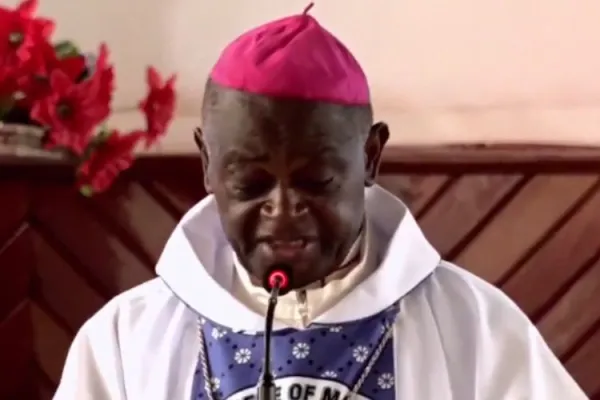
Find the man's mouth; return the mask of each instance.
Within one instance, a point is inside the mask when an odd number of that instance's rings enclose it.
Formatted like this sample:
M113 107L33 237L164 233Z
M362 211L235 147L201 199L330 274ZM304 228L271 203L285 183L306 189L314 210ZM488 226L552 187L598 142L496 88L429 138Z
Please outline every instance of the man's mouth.
M301 257L306 250L309 242L307 239L300 239L282 240L274 239L272 240L268 240L264 242L267 251L272 258L276 260L293 260Z

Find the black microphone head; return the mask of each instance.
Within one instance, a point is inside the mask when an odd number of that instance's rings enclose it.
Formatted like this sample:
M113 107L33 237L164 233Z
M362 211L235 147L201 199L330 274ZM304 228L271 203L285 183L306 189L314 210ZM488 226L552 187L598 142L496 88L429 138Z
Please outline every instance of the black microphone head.
M279 287L279 295L283 295L289 292L291 287L291 266L282 263L280 264L276 264L270 267L264 275L263 280L263 287L266 291L270 292L278 283Z

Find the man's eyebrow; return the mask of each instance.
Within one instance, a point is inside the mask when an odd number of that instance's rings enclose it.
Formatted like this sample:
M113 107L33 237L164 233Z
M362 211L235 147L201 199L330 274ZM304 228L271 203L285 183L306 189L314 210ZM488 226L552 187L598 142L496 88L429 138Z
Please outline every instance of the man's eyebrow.
M268 153L255 154L251 154L243 151L237 150L229 150L224 156L224 161L225 165L250 163L267 162L270 158Z

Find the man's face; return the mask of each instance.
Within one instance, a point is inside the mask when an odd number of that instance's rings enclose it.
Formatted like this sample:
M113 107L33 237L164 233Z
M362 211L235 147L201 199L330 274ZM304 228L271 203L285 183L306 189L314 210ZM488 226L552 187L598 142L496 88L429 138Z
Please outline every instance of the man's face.
M207 189L214 194L224 231L242 263L252 276L260 280L272 265L283 263L291 267L293 287L298 288L324 278L340 265L357 237L364 219L364 187L374 176L382 147L387 137L387 130L382 134L369 134L368 127L360 127L345 118L342 107L304 102L275 100L228 91L217 104L206 112L203 127L204 158Z

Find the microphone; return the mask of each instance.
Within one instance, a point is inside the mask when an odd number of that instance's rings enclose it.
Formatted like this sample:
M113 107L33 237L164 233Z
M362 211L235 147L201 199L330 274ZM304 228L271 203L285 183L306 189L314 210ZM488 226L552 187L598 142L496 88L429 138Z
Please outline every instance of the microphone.
M277 264L270 268L264 276L263 283L263 287L270 292L270 297L265 320L264 341L264 354L262 372L257 389L257 400L276 400L276 389L271 369L271 339L273 328L274 314L277 303L278 297L289 292L290 282L290 266L283 264Z

